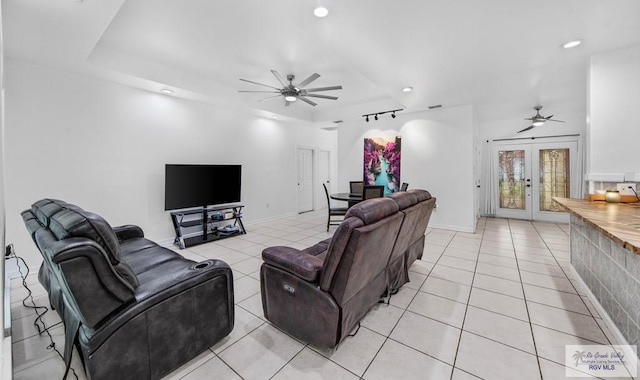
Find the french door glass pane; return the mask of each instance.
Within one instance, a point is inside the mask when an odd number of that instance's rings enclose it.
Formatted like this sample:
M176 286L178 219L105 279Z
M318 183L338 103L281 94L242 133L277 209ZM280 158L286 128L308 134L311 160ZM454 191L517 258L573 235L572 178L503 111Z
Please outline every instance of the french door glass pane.
M499 151L498 179L499 183L499 207L504 208L524 210L526 206L525 179L525 150L506 150L504 151Z
M570 195L570 164L569 149L542 149L539 151L540 163L540 211L561 212L565 212L552 199L552 197L563 197L568 198Z

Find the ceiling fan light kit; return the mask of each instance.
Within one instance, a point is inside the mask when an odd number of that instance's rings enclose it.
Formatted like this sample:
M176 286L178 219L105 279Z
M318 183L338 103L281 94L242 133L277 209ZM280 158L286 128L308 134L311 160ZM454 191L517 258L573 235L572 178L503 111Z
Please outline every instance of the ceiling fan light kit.
M532 117L524 119L532 121L531 125L517 132L518 133L524 132L543 125L547 121L559 122L564 123L564 121L560 120L555 120L551 118L555 115L545 116L547 117L543 116L539 113L543 106L535 106L534 109L537 114Z
M563 48L568 49L575 47L581 44L583 42L580 40L572 40L574 41L565 42L567 43L563 44Z
M292 84L295 77L292 73L286 76L288 84L281 75L276 70L271 70L271 72L282 86L281 88L241 78L240 80L246 82L273 89L272 90L254 91L249 91L241 90L237 92L258 93L271 93L276 94L259 100L264 100L280 96L284 96L285 102L285 106L289 106L293 102L300 100L312 106L316 106L318 104L307 98L309 97L333 100L337 100L339 97L317 94L315 92L338 90L342 90L342 85L307 89L305 87L320 77L318 73L314 73L304 80L296 85Z
M326 17L328 14L329 13L327 8L321 6L316 8L315 8L313 13L316 17L321 18Z

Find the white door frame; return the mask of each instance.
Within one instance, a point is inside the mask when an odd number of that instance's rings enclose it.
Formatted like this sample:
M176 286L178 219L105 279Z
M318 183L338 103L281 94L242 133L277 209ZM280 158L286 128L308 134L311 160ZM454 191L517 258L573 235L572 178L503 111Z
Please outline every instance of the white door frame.
M327 161L326 163L327 167L327 183L325 183L329 194L333 193L331 178L331 151L328 149L318 149L318 182L317 189L316 205L320 205L315 209L322 208L326 202L325 198L324 191L321 187L323 183L323 178L321 178L322 158L323 153L326 153Z
M296 190L297 208L296 212L301 213L315 210L315 202L316 194L315 190L316 178L316 165L315 161L317 156L316 151L314 148L302 146L296 146L296 181L297 185ZM300 151L309 151L311 155L311 172L306 174L310 177L311 182L308 189L311 193L309 197L310 204L301 204L302 199L300 195L302 190L301 186L306 186L300 182L301 174L300 169L299 155Z
M570 183L571 189L570 194L574 193L576 187L581 176L576 172L578 167L578 152L579 136L566 136L564 137L557 137L495 141L493 147L493 158L496 170L499 166L498 159L498 150L525 150L525 169L524 178L530 180L524 183L531 185L526 188L525 210L514 210L499 207L499 188L496 182L496 190L493 195L496 206L496 216L501 217L565 223L569 222L569 213L557 212L539 211L540 202L539 193L539 149L570 148ZM496 175L495 181L499 180Z

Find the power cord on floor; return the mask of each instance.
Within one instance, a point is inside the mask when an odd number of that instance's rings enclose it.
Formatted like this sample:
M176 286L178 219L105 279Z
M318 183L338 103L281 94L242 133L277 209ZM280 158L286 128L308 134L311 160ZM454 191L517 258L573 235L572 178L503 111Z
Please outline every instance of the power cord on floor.
M28 294L22 301L24 307L35 310L37 316L34 323L39 335L46 333L49 338L51 343L46 347L48 350L53 349L62 360L66 361L57 347L49 330L59 325L63 322L59 322L51 326L47 327L42 318L49 310L49 308L42 306L37 306L33 298L32 292L28 286L26 280L29 274L29 268L24 259L16 255L12 243L6 247L5 254L5 259L15 258L18 271L22 280L22 286L27 290ZM65 372L62 379L65 380L70 368L76 380L78 380L78 376L73 368L65 364ZM26 269L26 273L24 275L20 266L21 261ZM31 305L26 304L28 299L30 301ZM42 313L39 311L44 310Z
M634 193L637 199L640 201L640 198L638 194L635 189L631 186L628 186L628 188L632 190Z

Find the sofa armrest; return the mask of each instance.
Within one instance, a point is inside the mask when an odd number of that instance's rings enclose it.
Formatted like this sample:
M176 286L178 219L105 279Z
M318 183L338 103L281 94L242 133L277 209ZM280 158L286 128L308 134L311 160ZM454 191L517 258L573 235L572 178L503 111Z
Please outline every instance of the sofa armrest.
M291 273L307 281L316 282L319 280L321 271L323 266L323 260L315 256L291 247L279 246L265 248L262 253L262 257L265 263L275 266Z
M121 225L123 226L112 227L119 241L127 240L133 238L140 238L144 237L143 231L139 226L133 225Z
M58 282L65 297L84 325L94 328L112 313L128 303L134 301L134 290L130 283L120 275L110 263L102 247L90 239L84 238L70 238L53 243L44 249L43 255Z

